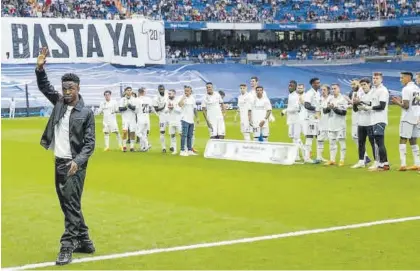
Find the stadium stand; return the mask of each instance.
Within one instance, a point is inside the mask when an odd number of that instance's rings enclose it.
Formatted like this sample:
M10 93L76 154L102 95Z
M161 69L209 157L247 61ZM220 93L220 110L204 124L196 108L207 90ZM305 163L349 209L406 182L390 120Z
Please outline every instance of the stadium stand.
M211 0L137 0L133 1L125 0L104 1L98 0L66 0L54 1L48 0L44 1L26 0L7 0L2 2L2 16L35 17L59 17L89 19L121 19L128 18L134 14L155 19L162 19L168 21L203 21L226 22L328 22L374 20L382 18L388 19L420 15L420 2L413 0L398 0L378 1L356 0L312 0L308 1L278 0L267 1L255 0L248 0L244 1L236 0L217 1Z

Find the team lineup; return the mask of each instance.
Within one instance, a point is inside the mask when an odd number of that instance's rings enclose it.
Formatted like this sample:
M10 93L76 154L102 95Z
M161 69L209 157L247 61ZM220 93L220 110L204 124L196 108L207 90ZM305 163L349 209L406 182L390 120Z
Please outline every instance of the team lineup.
M364 168L371 162L366 149L367 138L371 146L373 161L369 171L385 171L390 169L385 144L385 134L388 118L389 90L384 86L382 73L376 71L371 78L353 79L351 83L351 91L348 96L341 93L340 84L322 85L318 78L312 78L309 82L311 88L305 92L305 84L290 80L287 108L280 113L287 116L288 134L293 143L299 146L295 161L307 163L322 163L335 166L338 149L340 149L338 165L343 167L346 155L346 117L350 109L352 113L351 135L358 151L359 161L351 168ZM105 150L109 150L110 133L115 133L120 148L126 153L128 139L130 151L135 151L135 143L139 141L140 151L147 152L151 147L148 140L150 128L150 114L157 114L159 118L160 139L162 152L167 153L165 134L167 130L170 138L170 151L174 154L178 154L177 135L180 135L180 156L198 155L194 148L195 124L198 124L197 105L190 86L185 86L182 97L176 97L176 91L172 89L167 91L163 85L159 85L157 95L153 99L147 96L144 88L138 89L138 97L131 87L126 87L120 102L111 100L111 91L104 91L105 101L100 104L99 112L103 114L103 129L105 137ZM402 98L392 97L392 103L401 107L402 112L399 130L400 136L399 148L401 165L399 171L420 170L419 148L416 141L420 134L420 72L415 75L416 85L413 81L414 77L411 72L402 72L400 78L402 86ZM271 104L264 89L259 83L257 77L252 77L250 82L251 88L249 92L246 84L241 84L238 99L238 107L235 119L239 116L241 132L245 140L267 141L270 134L270 122L275 121ZM225 120L226 108L223 102L224 93L215 91L212 82L206 84L206 94L202 101L201 106L211 139L224 139L226 134ZM407 167L406 162L407 143L409 141L415 165ZM120 136L115 113L122 113L122 137ZM323 157L324 143L329 140L329 160ZM316 142L316 158L312 160L312 144ZM303 135L305 142L301 140Z

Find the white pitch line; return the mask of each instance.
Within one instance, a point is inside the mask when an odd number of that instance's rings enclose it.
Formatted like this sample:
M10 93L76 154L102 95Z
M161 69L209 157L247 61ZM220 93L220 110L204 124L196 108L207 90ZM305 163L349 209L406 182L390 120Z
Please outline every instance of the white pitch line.
M376 221L340 226L292 232L278 234L232 240L207 243L203 243L199 244L156 249L144 250L122 253L91 257L74 259L71 264L77 263L92 262L96 261L107 260L131 257L143 255L147 255L159 253L190 250L202 248L225 246L244 243L251 243L260 241L278 239L290 237L337 231L360 228L386 224L400 223L409 221L420 220L420 216L415 216L413 217L409 217ZM9 271L14 270L23 270L28 269L41 268L55 265L55 262L45 262L43 263L31 264L20 266L3 268L1 269Z

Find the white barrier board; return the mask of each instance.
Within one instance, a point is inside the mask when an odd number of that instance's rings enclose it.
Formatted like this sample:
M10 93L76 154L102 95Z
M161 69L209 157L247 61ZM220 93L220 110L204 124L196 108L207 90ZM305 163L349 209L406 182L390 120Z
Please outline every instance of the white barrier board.
M207 142L204 157L207 158L230 160L252 162L288 165L294 164L297 155L298 145L290 143L249 141L235 140L229 140L211 139Z

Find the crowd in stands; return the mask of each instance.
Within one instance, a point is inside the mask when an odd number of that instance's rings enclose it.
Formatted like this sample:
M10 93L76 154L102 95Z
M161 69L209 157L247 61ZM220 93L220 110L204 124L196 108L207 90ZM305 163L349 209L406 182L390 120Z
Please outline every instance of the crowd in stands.
M366 56L391 55L399 55L420 56L420 43L414 43L401 45L393 43L385 44L374 43L369 45L331 45L327 46L301 45L295 48L286 44L275 44L265 43L264 45L250 44L229 45L221 46L215 45L205 46L199 45L193 46L186 44L182 45L178 44L174 46L167 45L167 57L175 61L179 59L184 59L188 60L195 57L199 62L206 63L220 63L227 59L245 57L247 53L257 53L266 54L270 57L282 60L297 60L316 59L320 60L337 59L343 59L358 58Z
M29 17L48 17L94 19L123 19L138 16L169 21L206 21L229 22L265 22L269 23L288 22L326 22L349 21L372 20L380 18L392 18L414 16L420 15L420 1L416 0L5 0L1 2L2 16Z

